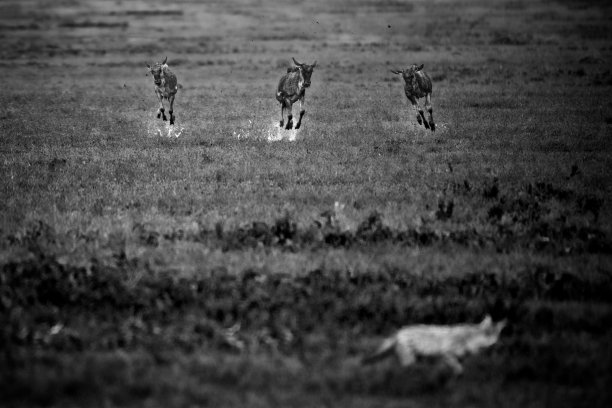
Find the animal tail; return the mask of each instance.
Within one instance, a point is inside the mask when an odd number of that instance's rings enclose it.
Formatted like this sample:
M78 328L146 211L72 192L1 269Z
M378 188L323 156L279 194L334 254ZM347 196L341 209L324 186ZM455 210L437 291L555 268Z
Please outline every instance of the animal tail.
M380 347L373 353L367 356L362 359L362 365L366 365L371 364L386 358L394 353L397 340L395 335L384 340Z

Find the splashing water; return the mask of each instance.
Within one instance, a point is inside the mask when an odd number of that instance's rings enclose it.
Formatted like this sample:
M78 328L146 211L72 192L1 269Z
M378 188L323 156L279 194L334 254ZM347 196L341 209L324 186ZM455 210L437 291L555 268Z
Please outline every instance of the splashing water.
M153 137L170 138L176 138L180 137L185 129L184 127L180 127L176 125L170 125L169 122L160 122L158 119L153 121L149 122L148 128L148 132L149 136Z
M249 120L249 125L246 127L233 132L233 136L239 139L255 139L264 140L269 142L280 141L284 140L294 142L297 138L298 130L295 129L287 130L280 128L278 122L274 121L268 125L254 126L253 121Z
M273 122L267 129L267 141L278 141L285 140L293 142L297 139L298 130L294 129L287 130L283 128L281 128L277 122Z
M253 122L250 120L247 128L240 129L237 131L233 131L233 136L239 139L247 139L253 137L251 136L253 129Z

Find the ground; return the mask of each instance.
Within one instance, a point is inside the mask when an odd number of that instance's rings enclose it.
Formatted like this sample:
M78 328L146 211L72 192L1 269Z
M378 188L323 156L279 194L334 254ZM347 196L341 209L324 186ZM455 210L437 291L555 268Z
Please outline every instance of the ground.
M216 406L384 407L423 406L610 406L612 375L612 71L612 7L605 1L562 0L296 1L253 0L196 2L62 0L55 2L6 0L0 3L0 76L3 80L0 119L0 398L8 406ZM486 314L509 321L496 346L465 360L465 373L457 378L427 362L401 369L392 360L364 368L359 360L396 329L414 323L449 324L480 321ZM306 113L300 131L279 130L280 106L274 96L279 78L291 64L291 58L317 64L306 97ZM432 78L435 134L420 127L404 95L401 79L389 71L421 62ZM179 80L174 127L156 118L157 103L146 65L166 58Z

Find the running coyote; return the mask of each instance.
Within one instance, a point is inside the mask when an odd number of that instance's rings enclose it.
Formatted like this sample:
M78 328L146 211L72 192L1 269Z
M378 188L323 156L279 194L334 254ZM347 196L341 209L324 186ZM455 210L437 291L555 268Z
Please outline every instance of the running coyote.
M420 125L424 124L425 128L435 132L435 124L433 120L433 109L431 105L432 83L431 79L428 74L422 71L423 65L414 64L403 70L391 70L392 73L402 76L405 82L404 90L406 96L416 111L417 120ZM418 99L425 96L425 105L429 115L429 123L425 116L423 110L418 104Z
M168 100L169 104L170 125L174 124L175 118L173 114L173 103L178 89L177 78L175 74L170 70L167 64L167 57L160 63L158 62L151 66L147 64L148 69L153 76L155 88L154 89L159 100L160 106L157 113L157 118L162 118L164 122L167 120L164 109L163 102L164 98Z
M491 346L497 342L501 331L507 325L505 320L494 324L488 314L480 324L466 324L446 326L432 325L413 325L401 329L395 334L384 340L376 352L362 360L362 364L369 364L395 354L402 366L408 366L423 358L433 358L442 362L453 370L454 374L459 375L464 371L459 359L463 356L476 353L481 349Z

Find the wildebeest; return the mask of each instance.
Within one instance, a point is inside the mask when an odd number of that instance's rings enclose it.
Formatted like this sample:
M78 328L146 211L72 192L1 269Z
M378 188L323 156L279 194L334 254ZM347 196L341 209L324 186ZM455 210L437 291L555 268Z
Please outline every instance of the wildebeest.
M280 127L282 128L284 124L284 111L288 108L288 114L287 123L285 129L293 129L292 105L299 99L300 101L300 116L294 129L300 129L302 117L305 113L305 89L311 85L311 76L317 63L316 61L311 65L300 63L293 58L292 59L296 67L287 68L287 73L280 79L276 94L276 98L281 104L281 114Z
M407 98L415 109L417 120L420 125L424 124L425 128L435 131L435 124L433 120L433 109L431 105L432 81L428 74L421 70L425 65L414 64L403 70L391 70L392 73L402 76L405 82L404 90ZM423 110L418 104L418 99L425 96L425 106L429 113L429 122L425 117Z
M173 103L178 89L177 78L175 74L170 70L167 64L167 58L166 56L162 63L156 62L151 66L147 64L149 70L153 77L155 86L154 90L159 100L160 107L157 113L157 118L162 118L164 122L167 120L164 109L163 100L164 98L168 100L169 104L170 125L174 124L175 118L173 114Z

